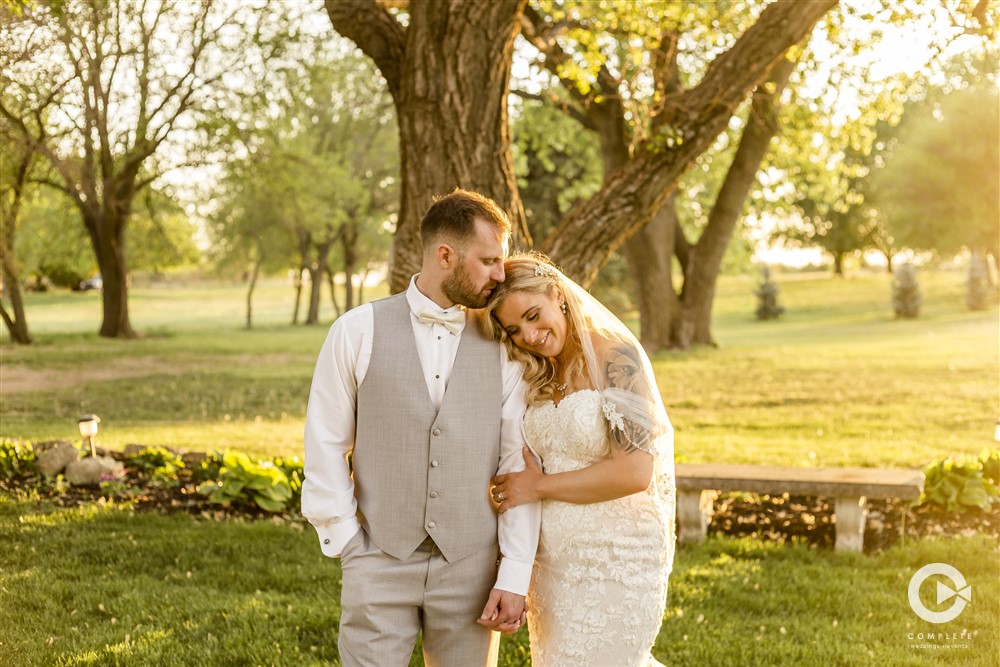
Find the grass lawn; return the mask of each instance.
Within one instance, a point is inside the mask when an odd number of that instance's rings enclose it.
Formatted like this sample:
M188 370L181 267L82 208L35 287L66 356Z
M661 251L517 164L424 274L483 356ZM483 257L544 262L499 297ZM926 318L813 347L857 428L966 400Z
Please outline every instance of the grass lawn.
M817 274L778 275L787 312L780 321L756 322L752 277L723 277L717 298L715 332L721 348L659 353L654 360L661 391L676 429L679 460L801 465L919 466L948 455L973 454L990 445L1000 399L997 308L975 313L965 310L962 272L927 272L920 277L925 301L920 320L895 321L889 307L889 280L886 275L862 273L840 280ZM38 343L25 349L3 342L0 384L0 435L37 440L74 437L76 416L93 411L102 417L100 442L116 448L132 442L205 450L228 446L259 454L300 455L304 412L316 354L326 334L327 325L290 327L291 288L273 281L260 288L255 303L258 329L243 330L243 286L134 289L132 295L133 320L144 339L125 342L97 338L100 316L98 294L29 294L28 317Z
M292 523L197 520L185 515L159 516L99 505L70 510L0 496L0 625L0 654L5 665L206 665L336 665L340 562L322 558L311 529ZM800 545L780 546L747 540L713 540L699 547L679 550L672 579L669 605L653 654L669 665L957 665L993 667L1000 648L997 544L984 537L915 542L874 556L810 550ZM972 587L972 602L957 620L939 627L919 621L906 602L909 577L928 562L947 562L958 568ZM500 666L529 666L527 631L502 641ZM916 632L964 632L968 639L919 641ZM935 608L928 583L924 603ZM410 665L423 664L416 653ZM915 648L930 643L939 648Z
M717 295L715 333L721 348L659 353L654 360L660 387L676 429L678 458L694 462L918 466L947 455L975 454L990 445L1000 399L997 307L977 314L964 310L962 273L922 273L924 311L917 321L896 321L889 310L889 278L865 273L841 281L815 275L778 275L787 314L778 322L756 322L751 278L725 277ZM71 510L0 494L0 665L336 665L340 564L322 557L310 527L287 521L211 521L182 515L162 516L101 504ZM229 447L264 455L299 455L305 406L315 357L328 327L289 327L291 288L275 282L261 287L255 306L258 329L242 329L243 287L136 288L132 293L133 320L143 339L125 342L98 339L100 308L97 294L29 294L28 317L37 343L29 348L0 344L0 436L37 440L75 437L77 415L94 411L102 417L100 443L117 448L134 441L204 450ZM750 540L717 540L678 551L667 614L654 651L659 660L672 665L995 665L1000 651L1000 560L996 541L979 535L913 542L876 555L846 554ZM920 621L907 605L907 585L912 572L932 561L957 566L972 586L972 602L958 620L937 627ZM528 666L526 631L502 643L501 666ZM919 640L927 631L959 634L959 639ZM925 605L937 609L930 583L922 589Z

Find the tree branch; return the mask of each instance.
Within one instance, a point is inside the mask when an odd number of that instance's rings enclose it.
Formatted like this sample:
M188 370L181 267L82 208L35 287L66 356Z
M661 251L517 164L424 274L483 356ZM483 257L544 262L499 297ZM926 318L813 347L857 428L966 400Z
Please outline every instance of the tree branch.
M577 121L587 129L594 131L598 130L597 126L590 116L582 111L567 100L562 99L557 95L553 93L546 95L529 93L525 91L515 90L511 90L511 93L523 99L531 100L546 103L550 103L563 113Z
M818 20L836 4L836 0L811 0L807 2L776 0L765 8L755 24L745 31L731 48L713 60L701 82L663 110L672 133L668 136L659 135L642 143L632 159L606 177L604 185L585 205L574 208L549 238L544 249L572 276L585 285L589 284L614 250L637 229L645 224L675 189L680 176L713 142L751 90L762 80L787 51L810 33Z
M325 5L333 27L341 35L350 39L367 55L372 59L382 74L394 99L398 99L402 75L401 69L405 54L405 29L387 10L386 3L375 0L325 0Z

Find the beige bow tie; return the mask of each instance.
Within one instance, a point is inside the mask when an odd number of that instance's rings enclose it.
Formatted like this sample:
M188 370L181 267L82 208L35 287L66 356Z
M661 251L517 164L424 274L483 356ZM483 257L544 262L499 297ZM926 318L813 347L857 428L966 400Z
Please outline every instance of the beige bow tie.
M465 322L465 311L457 308L454 312L442 315L431 311L427 311L417 314L418 321L428 325L439 324L447 328L450 333L457 336L463 330Z

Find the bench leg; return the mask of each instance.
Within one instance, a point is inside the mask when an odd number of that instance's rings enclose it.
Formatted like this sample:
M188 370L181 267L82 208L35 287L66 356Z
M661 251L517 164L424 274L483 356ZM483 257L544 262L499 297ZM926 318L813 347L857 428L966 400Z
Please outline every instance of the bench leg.
M867 512L867 500L865 496L859 497L838 497L835 504L836 532L835 551L850 551L861 552L863 547L863 541Z
M713 512L713 503L718 494L716 491L677 491L677 510L680 529L679 541L683 544L692 544L704 541Z

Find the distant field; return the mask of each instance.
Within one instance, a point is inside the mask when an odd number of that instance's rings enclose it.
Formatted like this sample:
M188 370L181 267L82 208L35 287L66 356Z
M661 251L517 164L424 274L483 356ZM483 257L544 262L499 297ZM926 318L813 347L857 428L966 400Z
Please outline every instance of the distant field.
M947 455L973 454L990 445L1000 402L1000 331L997 308L973 314L964 306L964 273L926 272L920 275L925 307L919 320L899 321L891 316L888 275L862 273L840 280L817 274L777 275L786 314L778 321L756 322L753 277L724 277L717 295L715 329L720 348L657 354L654 360L661 390L676 429L678 458L694 462L721 461L803 465L919 465ZM38 344L22 349L3 339L0 381L0 436L35 439L74 438L76 416L93 411L102 417L100 442L117 448L131 442L201 449L233 447L260 454L300 455L302 426L315 355L324 340L333 309L325 301L326 322L317 327L291 326L292 289L277 280L260 287L254 304L256 329L244 330L244 286L152 287L132 290L133 323L146 337L126 342L99 339L100 305L98 294L29 294L29 323Z

